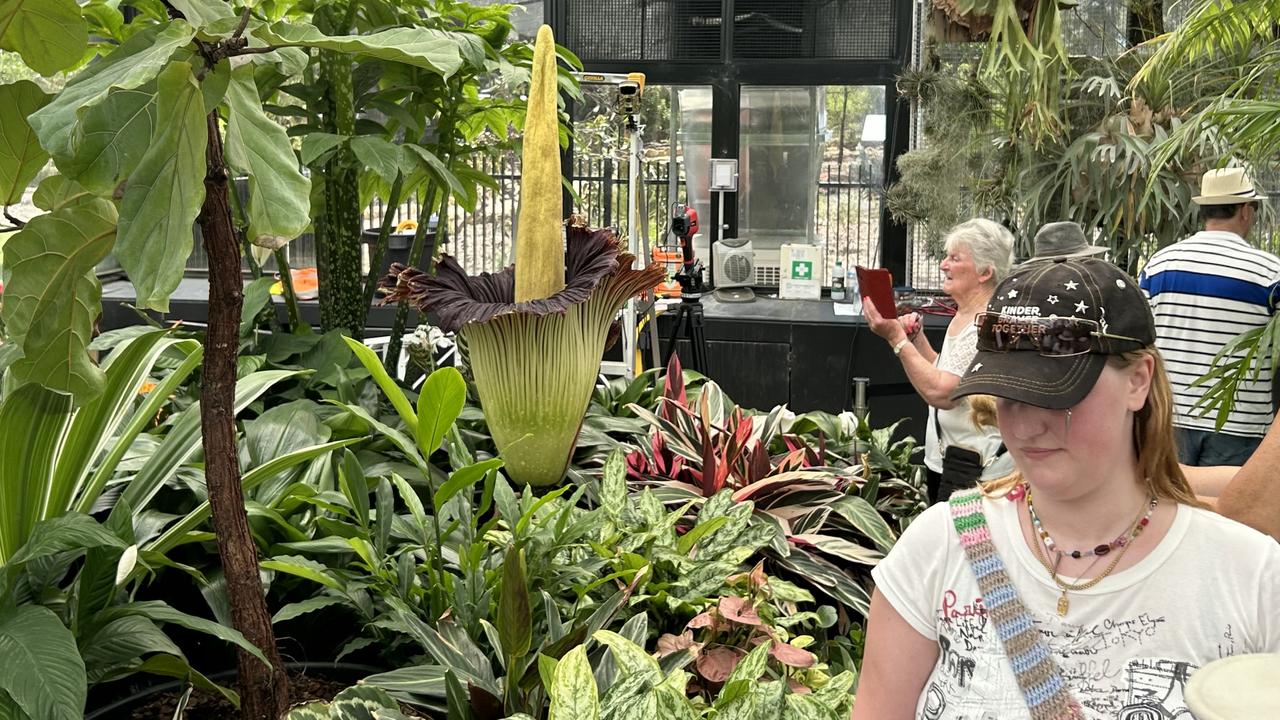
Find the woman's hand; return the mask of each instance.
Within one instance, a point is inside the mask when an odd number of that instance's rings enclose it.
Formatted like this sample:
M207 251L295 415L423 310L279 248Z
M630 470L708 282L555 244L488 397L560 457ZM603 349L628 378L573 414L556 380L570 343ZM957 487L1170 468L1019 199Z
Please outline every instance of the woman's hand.
M879 313L870 297L863 296L863 314L872 332L894 345L908 337L908 333L898 318L885 318Z

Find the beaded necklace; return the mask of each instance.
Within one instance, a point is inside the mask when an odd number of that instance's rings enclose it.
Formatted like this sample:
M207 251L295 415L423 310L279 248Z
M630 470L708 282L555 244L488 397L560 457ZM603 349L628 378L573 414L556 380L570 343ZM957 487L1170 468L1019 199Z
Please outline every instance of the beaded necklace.
M1130 545L1148 524L1158 502L1157 498L1153 497L1148 504L1145 514L1136 520L1127 536L1122 535L1110 544L1096 546L1092 552L1086 553L1075 551L1069 554L1075 559L1091 554L1096 558L1090 566L1091 569L1101 556L1108 554L1115 548L1119 549L1105 569L1091 580L1079 583L1067 583L1058 576L1057 567L1063 557L1068 554L1058 549L1040 523L1032 503L1030 489L1025 491L1030 519L1046 549L1057 555L1057 562L1049 563L1048 552L1041 554L1039 543L1033 545L1036 557L1049 573L1054 583L1061 592L1056 608L1059 616L1065 617L1070 607L1068 592L1086 590L1096 585L1109 575L1117 566Z
M1149 523L1158 503L1157 499L1152 497L1143 516L1135 522L1129 531L1120 535L1109 543L1097 545L1092 550L1061 550L1042 525L1033 505L1029 488L1026 492L1026 499L1030 517L1033 526L1047 550L1077 559L1093 556L1103 556L1123 546L1137 538Z

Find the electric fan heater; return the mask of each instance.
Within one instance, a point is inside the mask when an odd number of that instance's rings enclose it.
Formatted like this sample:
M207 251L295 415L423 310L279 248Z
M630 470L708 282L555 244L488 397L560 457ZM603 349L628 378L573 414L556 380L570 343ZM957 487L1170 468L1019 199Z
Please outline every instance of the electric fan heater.
M754 253L750 240L727 238L713 244L712 248L715 297L722 302L747 302L755 299L751 286L755 279L755 262Z

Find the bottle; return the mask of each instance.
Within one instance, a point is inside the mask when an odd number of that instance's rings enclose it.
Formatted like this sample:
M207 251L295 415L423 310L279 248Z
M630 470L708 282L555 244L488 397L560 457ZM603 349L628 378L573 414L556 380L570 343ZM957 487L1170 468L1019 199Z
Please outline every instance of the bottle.
M850 301L854 306L854 310L855 314L862 314L862 298L860 293L856 270L852 268L847 271L846 284L846 293Z
M843 301L845 298L845 272L841 261L837 261L832 275L831 294L832 301Z

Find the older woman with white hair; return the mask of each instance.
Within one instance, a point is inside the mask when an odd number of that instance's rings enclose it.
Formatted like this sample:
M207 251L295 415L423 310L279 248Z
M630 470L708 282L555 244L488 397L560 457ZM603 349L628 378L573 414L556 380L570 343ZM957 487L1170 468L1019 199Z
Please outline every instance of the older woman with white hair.
M1004 450L998 429L992 424L976 424L971 416L969 399L951 400L951 394L973 361L977 350L976 314L984 312L997 284L1009 273L1013 263L1013 235L1004 227L987 219L971 219L952 228L945 237L945 256L939 265L944 276L943 289L959 306L948 327L941 349L935 350L921 331L921 319L915 312L896 319L883 318L868 299L862 305L870 329L889 343L913 386L930 408L924 456L931 501L944 500L956 486L980 479L996 478L1012 472L1012 460ZM947 480L950 487L941 487L944 459L950 453L951 467L967 465L977 477Z

